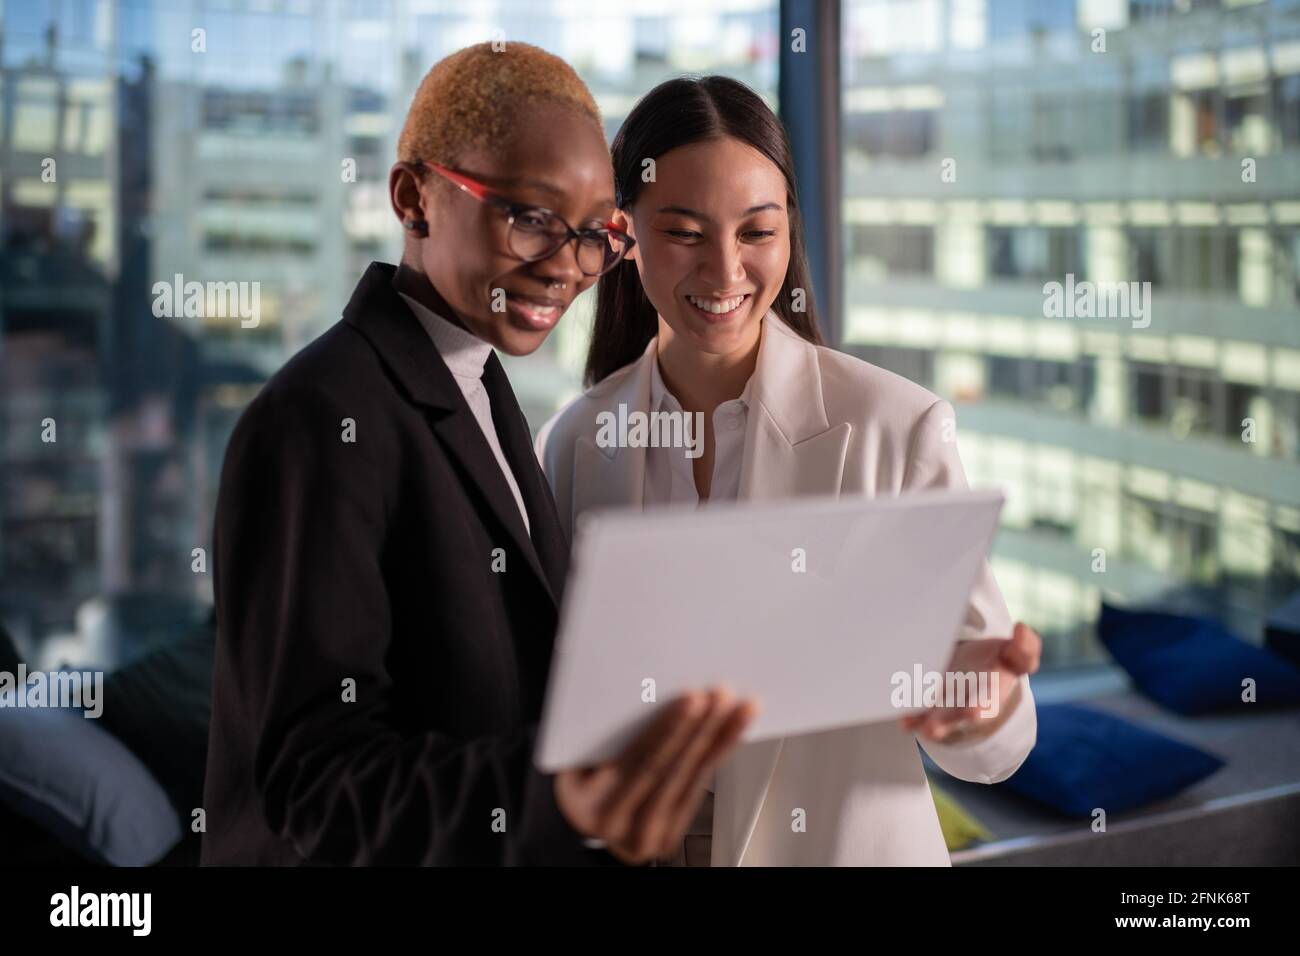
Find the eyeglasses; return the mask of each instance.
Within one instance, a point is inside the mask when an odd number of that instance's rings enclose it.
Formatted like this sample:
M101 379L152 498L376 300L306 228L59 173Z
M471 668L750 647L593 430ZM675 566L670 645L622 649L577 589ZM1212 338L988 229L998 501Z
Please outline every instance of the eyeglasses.
M553 211L540 206L511 202L475 180L435 163L416 161L415 166L433 170L479 201L499 208L506 214L509 224L507 244L511 254L524 261L535 262L550 257L571 240L577 240L577 264L585 276L594 277L602 275L618 264L635 244L635 240L609 221L599 228L575 229Z

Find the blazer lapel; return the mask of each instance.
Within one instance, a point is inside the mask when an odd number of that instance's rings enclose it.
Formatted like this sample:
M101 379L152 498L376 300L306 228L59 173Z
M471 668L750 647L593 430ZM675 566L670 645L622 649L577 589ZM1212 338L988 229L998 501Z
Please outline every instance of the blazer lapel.
M602 449L584 435L575 441L574 481L576 487L586 489L583 500L583 511L630 506L638 506L643 502L645 458L645 448L620 448Z
M575 443L573 487L581 490L583 512L600 508L641 507L643 500L646 459L646 449L642 447L598 447L595 441L585 436L580 436ZM601 403L604 408L618 416L622 407L628 412L648 413L650 401L651 363L657 361L657 341L653 338L631 373ZM576 514L568 515L570 529L576 519ZM573 496L576 507L578 495Z
M558 604L558 596L520 516L516 502L485 436L452 375L430 338L391 284L397 267L373 261L360 281L344 313L344 320L370 341L400 387L413 402L428 409L432 429L463 476L464 485L470 496L480 498L488 521L515 545L547 594ZM522 415L511 391L508 402L503 399L509 387L494 354L488 365L495 363L492 400L494 421L506 421ZM525 470L516 465L516 480L525 494L519 471ZM498 394L509 408L498 407ZM488 372L485 368L485 387L489 387Z
M815 347L798 337L772 311L765 317L749 415L739 494L740 500L769 500L798 496L839 494L851 427L848 423L830 426L823 399L822 386ZM742 862L760 814L780 755L784 739L776 738L743 745L718 772L715 821L724 825L714 833L712 864L719 866L738 866Z
M846 423L830 426L824 403L820 370L815 347L800 338L770 311L763 324L763 337L747 428L745 457L742 466L740 498L744 500L769 500L799 496L839 494L852 425Z

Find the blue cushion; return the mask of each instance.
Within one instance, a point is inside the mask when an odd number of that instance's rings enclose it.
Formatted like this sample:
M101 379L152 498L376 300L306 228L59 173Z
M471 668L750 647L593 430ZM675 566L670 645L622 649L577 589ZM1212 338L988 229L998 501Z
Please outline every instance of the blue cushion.
M1140 691L1169 710L1188 715L1226 709L1300 705L1300 671L1272 652L1240 640L1211 619L1157 612L1124 610L1103 603L1098 628L1099 638L1116 661L1127 671ZM1243 678L1254 678L1256 703L1242 702Z
M1089 817L1097 807L1112 816L1170 796L1212 774L1225 764L1218 757L1108 714L1073 704L1038 704L1037 743L1016 773L1000 785L1073 817Z
M140 761L126 747L79 710L12 707L14 693L4 695L9 706L0 706L0 802L36 822L91 861L116 866L142 866L157 862L182 838L181 826L164 790Z

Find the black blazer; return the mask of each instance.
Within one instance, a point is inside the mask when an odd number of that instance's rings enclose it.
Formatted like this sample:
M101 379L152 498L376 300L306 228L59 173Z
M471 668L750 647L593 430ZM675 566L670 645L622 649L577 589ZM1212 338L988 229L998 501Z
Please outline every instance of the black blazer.
M342 320L296 355L267 383L240 418L225 454L214 528L214 580L218 627L205 796L203 864L617 864L607 851L587 849L555 805L551 780L531 763L567 562L567 545L523 415L494 352L484 373L498 435L529 512L531 540L505 479L459 387L419 322L392 286L395 267L373 262L356 288Z

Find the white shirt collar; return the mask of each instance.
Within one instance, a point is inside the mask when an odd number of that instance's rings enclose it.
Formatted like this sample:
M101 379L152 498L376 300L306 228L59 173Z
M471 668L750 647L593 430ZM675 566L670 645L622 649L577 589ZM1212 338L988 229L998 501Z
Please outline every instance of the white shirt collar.
M656 353L651 362L650 406L651 410L660 410L669 398L676 405L676 399L669 393L661 376L656 349Z
M492 351L492 346L464 329L431 310L421 302L404 293L399 293L407 303L430 337L448 367L456 378L481 380L486 363Z

